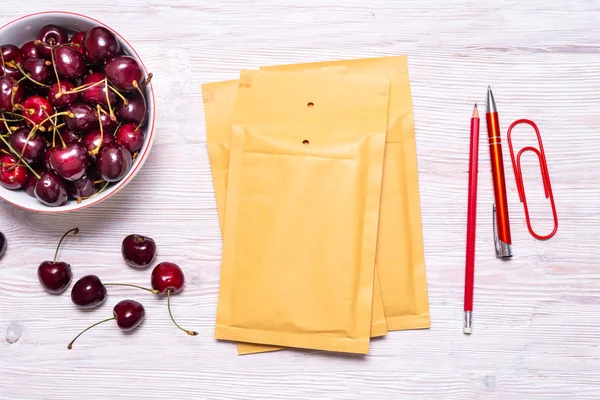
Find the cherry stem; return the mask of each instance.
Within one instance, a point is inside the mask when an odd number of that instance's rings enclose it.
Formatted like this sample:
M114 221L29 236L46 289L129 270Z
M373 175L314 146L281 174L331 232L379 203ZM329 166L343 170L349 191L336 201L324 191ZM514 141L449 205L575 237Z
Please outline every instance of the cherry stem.
M105 77L104 81L105 83L105 91L106 99L109 111L109 116L112 121L116 120L116 118L114 115L112 107L110 102L108 85L108 81Z
M85 91L86 90L98 85L103 84L106 79L105 77L105 79L97 82L85 84L73 89L69 91L61 91L56 94L55 93L55 98L59 98L63 95L68 94L73 94Z
M169 315L172 321L178 328L186 333L191 336L195 336L199 334L195 331L187 330L181 327L175 320L172 314L171 309L171 304L170 297L171 289L168 289L167 291L168 305L168 309Z
M59 89L59 93L60 92L62 87L60 81L58 72L56 66L54 54L54 46L51 46L50 52L51 56L52 63L53 67L56 77L57 81L57 85Z
M24 71L20 65L11 61L11 62L6 63L9 67L18 69L23 75L25 79L26 78L36 84L43 87L48 88L49 86L42 83L32 78L28 73Z
M35 122L26 116L22 114L21 114L19 115L28 122L33 126L37 125L36 124ZM13 106L15 107L15 108L23 111L28 112L22 105L18 104ZM10 114L14 115L18 115L20 114L15 114L11 113Z
M21 162L23 162L26 167L35 175L37 179L41 178L39 174L19 155L5 138L4 136L0 135L0 138L2 141L8 148L12 153L18 157ZM4 115L2 112L2 117L4 117Z
M62 243L65 238L69 233L73 232L73 235L77 235L79 232L79 228L77 227L66 232L61 238L59 242L54 256L53 263L56 263L56 261L59 249Z
M63 111L65 112L61 112L50 115L46 112L47 117L39 124L42 129L43 127L42 125L48 121L51 121L52 118L64 115L70 116L68 117L73 118L76 116L71 112L67 111Z
M116 94L121 98L124 104L124 105L128 105L128 101L117 89L110 85L107 86Z
M101 108L99 104L97 104L97 111L99 124L100 130L100 139L98 144L91 152L91 154L96 155L97 155L99 151L103 141L103 135L104 135L102 123L101 118Z
M160 291L151 289L136 285L129 284L115 283L104 283L104 286L124 286L136 288L144 290L149 292L153 294L158 294L159 292Z
M69 350L72 349L73 343L84 333L90 329L96 326L106 322L111 321L116 319L116 317L113 317L106 319L96 323L92 325L85 329L81 332L69 343L67 347Z
M136 128L136 131L138 131L145 121L147 112L147 105L146 100L144 94L139 86L137 81L134 80L132 83L133 85L139 93L143 101L144 107L144 113L142 119ZM152 74L148 76L151 78Z

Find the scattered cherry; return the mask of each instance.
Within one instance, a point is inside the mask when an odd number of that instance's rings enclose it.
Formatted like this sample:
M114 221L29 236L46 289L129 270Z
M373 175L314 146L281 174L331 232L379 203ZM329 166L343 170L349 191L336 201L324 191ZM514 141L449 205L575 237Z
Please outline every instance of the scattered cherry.
M79 93L64 93L67 92L72 91L75 87L71 82L67 81L61 80L60 85L60 89L58 83L54 83L49 87L48 92L48 99L52 106L59 108L63 108L69 105L77 102L79 98Z
M0 66L0 71L2 75L9 76L15 79L19 79L22 77L22 73L18 68L7 65L7 63L11 62L15 63L20 66L22 66L25 60L22 51L17 46L11 45L4 45L0 47L3 62Z
M74 228L65 233L60 240L55 253L53 261L45 261L40 264L37 272L39 281L46 290L51 293L56 294L62 293L69 285L72 279L72 273L70 264L63 262L58 262L56 261L59 249L66 236L70 233L76 235L80 232L78 228Z
M122 243L122 254L127 264L135 268L144 268L149 266L154 260L156 253L156 243L152 238L135 234L126 236Z
M39 84L48 84L55 77L53 73L52 65L49 61L39 58L32 57L27 59L23 65L23 69L29 74L30 78Z
M72 302L82 309L88 309L96 307L103 303L106 299L107 293L106 287L102 283L99 277L95 275L86 275L78 280L72 288L71 295Z
M96 158L96 164L99 172L103 180L109 182L115 182L121 180L127 173L131 169L133 161L131 153L126 148L119 144L114 143L105 146L102 148Z
M127 286L145 290L157 295L157 291L139 286L130 284L110 283L103 283L97 275L86 275L78 280L73 287L71 293L71 298L74 304L83 309L88 309L96 307L103 303L105 301L107 294L106 286Z
M49 60L51 59L51 49L54 47L68 42L68 37L63 29L55 25L46 25L41 29L36 41L35 42L38 53L43 57Z
M23 165L18 165L18 159L9 154L0 155L0 185L5 188L13 190L22 188L26 184L29 174L29 170Z
M36 183L34 191L35 197L44 204L51 207L58 207L63 205L68 201L68 196L65 183L57 176L51 172L45 172Z
M0 257L3 255L6 249L7 243L5 235L1 232L0 233Z
M94 64L98 64L115 56L120 52L120 43L112 32L105 28L99 26L93 28L86 32L83 41L83 53L90 62Z
M81 77L86 71L86 63L82 54L72 46L68 45L62 45L55 49L54 60L56 69L60 77L67 79L73 79Z
M127 123L120 126L115 135L116 142L120 144L124 147L130 152L133 153L141 149L143 145L144 141L144 134L142 130L138 129L137 125L131 123Z
M40 134L36 133L32 135L30 134L30 130L26 128L22 128L13 133L10 138L10 145L27 163L31 164L41 162L44 157L46 149L46 143Z
M83 333L96 326L109 321L116 320L118 327L124 331L130 331L138 327L143 322L145 315L145 310L141 303L133 300L123 300L117 303L113 309L113 317L104 320L94 324L85 329L80 333L68 344L67 348L72 349L73 344Z
M24 91L23 86L18 83L15 79L7 76L2 76L0 79L0 111L12 111L15 105L21 103L24 97ZM13 88L16 88L14 95L13 92Z
M139 84L142 78L142 72L138 63L132 56L117 56L108 61L105 67L105 72L109 82L113 84L116 89L127 92L135 90L137 85Z
M33 58L38 58L40 57L35 44L34 41L31 41L26 43L21 47L21 51L24 57L24 59Z
M158 292L158 294L167 294L168 302L168 309L170 317L173 323L181 330L192 336L199 334L194 331L187 330L178 325L172 315L170 303L170 295L180 292L184 286L184 276L180 267L174 263L168 262L162 262L153 269L151 276L151 280L152 288Z

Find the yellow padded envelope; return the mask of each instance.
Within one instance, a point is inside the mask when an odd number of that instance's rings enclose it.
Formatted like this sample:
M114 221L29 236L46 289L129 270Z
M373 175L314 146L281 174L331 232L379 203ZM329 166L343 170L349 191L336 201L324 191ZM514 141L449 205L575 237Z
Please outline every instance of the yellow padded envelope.
M311 68L322 68L340 66L346 66L348 74L359 74L389 77L390 82L390 96L382 189L376 268L378 272L388 331L430 328L430 317L424 257L414 122L407 58L403 56L385 57L262 67L266 70L295 71Z
M215 82L203 84L202 89L206 122L206 128L207 146L212 173L220 224L222 232L225 218L225 202L227 187L227 176L229 163L230 134L239 80L231 80L229 81ZM375 276L372 312L371 338L387 335L387 331L377 271L375 271ZM282 348L248 343L238 343L238 354L249 354L268 351L280 350ZM343 66L333 66L304 71L309 72L345 73L347 69Z
M255 71L243 71L240 80L232 130L224 231L224 247L215 337L219 339L283 346L367 354L369 348L375 255L387 113L389 81L355 76Z

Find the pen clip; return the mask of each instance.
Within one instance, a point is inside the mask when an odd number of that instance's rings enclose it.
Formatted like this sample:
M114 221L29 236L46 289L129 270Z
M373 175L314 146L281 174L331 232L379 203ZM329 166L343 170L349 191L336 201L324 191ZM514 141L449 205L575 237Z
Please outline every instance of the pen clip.
M498 238L497 227L496 206L494 202L493 207L493 226L494 242L496 254L496 258L505 258L512 257L512 250L510 245L502 241Z

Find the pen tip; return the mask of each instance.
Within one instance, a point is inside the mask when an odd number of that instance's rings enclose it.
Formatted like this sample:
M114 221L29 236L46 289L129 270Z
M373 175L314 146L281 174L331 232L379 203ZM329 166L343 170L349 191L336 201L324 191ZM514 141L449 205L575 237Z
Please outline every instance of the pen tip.
M477 108L477 103L475 103L474 106L474 108Z
M491 91L491 87L492 86L488 85L488 91Z

